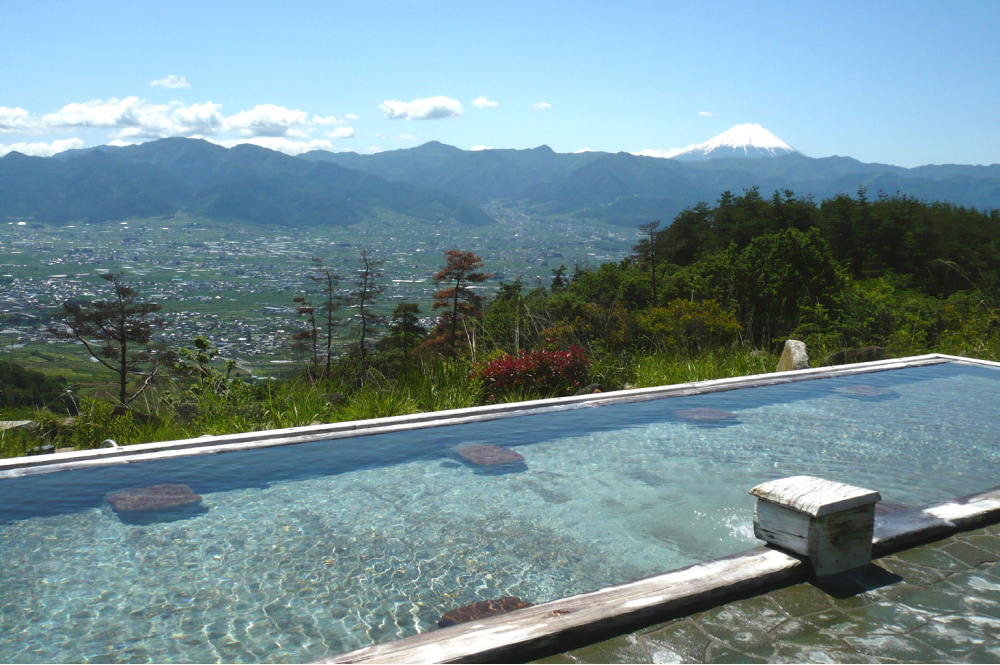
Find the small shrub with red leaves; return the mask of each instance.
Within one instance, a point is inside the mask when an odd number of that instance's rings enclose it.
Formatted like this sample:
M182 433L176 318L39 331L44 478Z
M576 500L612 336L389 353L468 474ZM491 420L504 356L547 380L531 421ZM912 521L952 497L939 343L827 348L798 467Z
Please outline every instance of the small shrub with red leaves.
M473 371L473 378L480 380L486 401L492 401L502 394L534 394L546 397L571 394L587 383L590 361L579 347L573 346L564 351L534 350L530 352L521 351L516 356L508 354L482 365L478 365Z

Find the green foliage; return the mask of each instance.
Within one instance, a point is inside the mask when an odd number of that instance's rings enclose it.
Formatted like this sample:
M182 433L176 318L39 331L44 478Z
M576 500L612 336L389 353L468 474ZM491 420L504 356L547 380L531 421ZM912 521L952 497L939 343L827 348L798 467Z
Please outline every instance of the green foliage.
M73 409L72 401L65 392L67 381L63 376L51 377L41 372L25 368L21 365L4 359L0 359L0 407L50 407L62 410Z
M810 199L796 198L789 190L766 201L754 187L739 197L725 191L715 208L702 203L680 213L672 225L657 234L656 242L660 254L668 261L681 266L688 266L711 254L735 248L740 251L762 236L792 230L805 232L814 227L829 246L832 257L856 278L878 277L888 273L911 275L914 285L931 294L946 294L969 287L970 281L985 290L995 288L1000 267L1000 211L979 211L941 202L925 203L908 196L888 196L880 192L875 201L870 201L865 190L859 187L858 198L840 194L817 205Z
M638 316L639 333L647 339L653 348L674 352L681 351L692 353L696 351L714 349L732 340L742 329L732 313L724 308L714 300L695 302L676 298L665 307L655 307Z
M945 298L933 297L919 290L906 288L908 279L890 273L879 278L849 282L828 307L821 304L804 306L801 323L791 335L803 340L817 357L843 349L882 345L893 357L933 352L986 358L997 357L1000 346L1000 319L997 311L978 292L956 292Z

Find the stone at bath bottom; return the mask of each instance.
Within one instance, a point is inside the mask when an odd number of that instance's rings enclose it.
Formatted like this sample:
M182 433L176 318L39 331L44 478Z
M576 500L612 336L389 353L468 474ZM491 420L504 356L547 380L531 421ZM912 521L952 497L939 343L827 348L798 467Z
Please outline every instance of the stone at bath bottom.
M881 501L875 505L875 515L886 515L902 511L911 510L915 507L909 505L895 502Z
M201 502L203 497L194 493L189 486L182 484L163 484L139 488L130 488L113 493L108 496L108 500L115 512L141 512L162 509Z
M696 408L692 409L680 410L675 412L676 416L685 420L693 422L711 423L712 422L731 422L737 420L738 416L736 414L723 410L711 408Z
M513 596L507 596L501 598L481 601L462 607L450 610L443 615L437 624L442 628L461 623L483 619L492 616L532 606L532 603Z
M896 392L890 389L867 385L852 385L834 388L834 392L840 394L858 399L870 399L883 398L897 395Z
M464 459L474 464L482 466L490 466L502 464L511 464L525 461L523 456L514 451L504 447L492 444L478 444L458 449L455 452Z

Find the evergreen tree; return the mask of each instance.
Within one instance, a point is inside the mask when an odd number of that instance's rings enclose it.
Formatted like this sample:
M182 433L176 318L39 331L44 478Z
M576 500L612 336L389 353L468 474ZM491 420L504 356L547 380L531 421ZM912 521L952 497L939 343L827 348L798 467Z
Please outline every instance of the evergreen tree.
M434 281L437 286L442 282L454 282L453 286L438 291L433 297L433 310L451 308L442 315L438 328L439 338L448 343L452 355L456 355L458 338L458 322L465 317L474 314L480 310L481 298L470 289L467 285L486 281L492 275L478 271L484 266L481 257L471 252L463 252L457 249L445 251L446 266L434 276Z
M427 334L427 330L420 322L420 309L418 303L399 303L393 311L389 325L389 339L391 343L402 351L404 366L404 375L408 373L408 354L416 344L420 340Z
M119 405L127 406L144 392L158 373L158 364L154 351L149 348L153 330L164 325L163 321L153 315L162 309L158 303L138 301L136 290L122 282L123 273L107 272L99 276L111 285L113 292L111 299L94 301L85 306L70 301L63 305L64 321L50 328L50 333L60 338L81 342L93 358L117 375ZM129 395L128 383L131 376L142 380L142 384Z

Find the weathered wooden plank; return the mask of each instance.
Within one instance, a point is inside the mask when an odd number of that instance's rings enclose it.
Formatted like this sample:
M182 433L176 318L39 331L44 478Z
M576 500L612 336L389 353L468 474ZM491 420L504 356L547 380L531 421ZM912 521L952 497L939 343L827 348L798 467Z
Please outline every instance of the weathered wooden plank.
M781 548L803 555L807 555L809 551L809 537L811 517L804 513L790 510L766 501L758 501L755 507L754 522L754 535L759 539Z
M478 621L458 625L338 655L324 662L339 663L366 663L508 662L512 660L523 661L568 649L593 640L603 633L639 626L701 605L722 603L748 593L762 591L806 578L807 568L799 558L768 548L758 548L740 554L710 561L634 582L562 599Z
M873 504L881 500L879 492L811 476L794 476L763 483L753 488L750 493L759 499L815 517L819 517L865 505Z
M909 510L899 511L876 517L873 542L873 556L882 557L907 548L927 543L957 532L1000 522L1000 487L964 497Z

